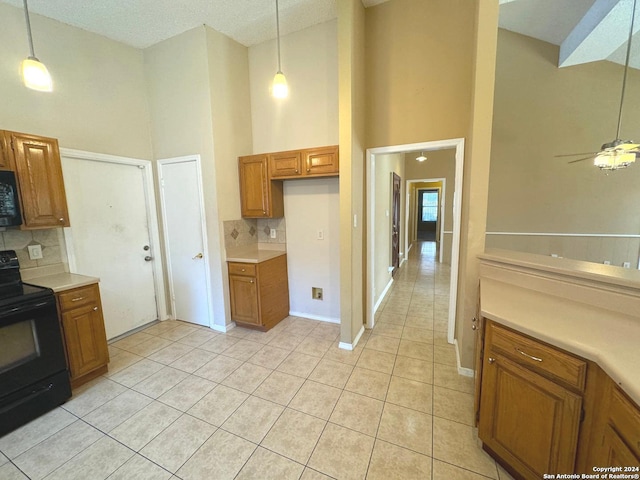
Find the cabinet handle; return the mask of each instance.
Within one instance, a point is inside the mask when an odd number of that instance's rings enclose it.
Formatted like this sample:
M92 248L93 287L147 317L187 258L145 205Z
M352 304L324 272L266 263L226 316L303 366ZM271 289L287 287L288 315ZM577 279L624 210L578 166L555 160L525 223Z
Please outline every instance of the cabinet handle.
M93 306L93 311L97 311L98 309L98 308L96 305L94 308Z
M83 300L86 297L76 297L78 298L74 298L70 301L72 302L75 302Z
M494 363L496 359L492 357L489 357L488 359L488 363L491 364L493 364Z
M544 360L541 358L530 355L526 353L520 349L519 348L515 348L516 352L517 352L522 355L533 360L537 362L541 362Z

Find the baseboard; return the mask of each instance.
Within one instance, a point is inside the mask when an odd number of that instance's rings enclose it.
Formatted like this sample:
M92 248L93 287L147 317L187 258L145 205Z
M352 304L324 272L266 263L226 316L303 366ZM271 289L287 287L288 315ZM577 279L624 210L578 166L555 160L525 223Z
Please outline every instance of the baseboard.
M226 333L237 326L235 322L231 322L228 324L224 325L220 325L214 324L211 328L216 331L223 333Z
M460 356L457 339L454 339L454 344L456 356L457 370L459 375L470 377L474 377L476 372L472 369L464 367L461 366L460 360Z
M388 291L391 287L394 280L391 278L383 291L376 302L373 309L374 313L377 311L384 298Z
M354 350L358 343L365 330L364 325L363 325L358 333L352 343L348 343L342 342L339 343L339 348L350 351Z
M326 322L336 324L340 324L340 319L338 318L328 317L309 314L307 313L290 311L288 316L293 316Z

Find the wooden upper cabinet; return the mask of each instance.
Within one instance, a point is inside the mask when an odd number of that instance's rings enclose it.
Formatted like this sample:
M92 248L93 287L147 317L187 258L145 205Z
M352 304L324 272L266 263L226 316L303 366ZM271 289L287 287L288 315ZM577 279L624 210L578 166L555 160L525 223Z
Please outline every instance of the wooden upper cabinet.
M31 229L61 227L69 227L69 222L65 191L58 143L56 139L20 133L10 132L9 136L15 165L15 170L20 194L23 219L22 229Z
M239 170L241 205L241 211L242 217L249 218L278 218L284 216L284 207L282 182L272 182L269 177L268 168L267 155L253 155L239 158Z
M11 139L10 132L0 131L0 170L14 170L13 161L13 153L11 149Z
M287 179L299 177L337 176L339 173L339 150L338 146L330 146L308 149L272 153L268 155L269 161L269 173L271 179Z
M300 151L290 151L286 152L282 152L269 154L269 166L270 178L275 179L294 177L302 175L302 156Z
M334 176L339 174L339 150L338 146L330 146L304 150L302 151L305 170L305 175L322 176Z

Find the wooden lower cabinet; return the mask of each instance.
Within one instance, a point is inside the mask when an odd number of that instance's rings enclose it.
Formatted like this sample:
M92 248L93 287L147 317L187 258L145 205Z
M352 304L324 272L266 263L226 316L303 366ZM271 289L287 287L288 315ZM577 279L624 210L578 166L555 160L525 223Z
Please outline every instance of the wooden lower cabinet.
M257 263L228 262L230 291L231 317L236 323L261 330L267 331L289 315L289 294L286 255L281 255L272 259Z
M480 368L475 372L481 380L476 386L476 393L479 397L478 433L484 448L517 479L542 479L544 474L597 474L596 467L640 467L640 408L623 393L598 365L486 319L480 318L479 325Z
M94 284L56 293L63 331L72 388L76 387L106 372L109 359L108 349L98 284Z

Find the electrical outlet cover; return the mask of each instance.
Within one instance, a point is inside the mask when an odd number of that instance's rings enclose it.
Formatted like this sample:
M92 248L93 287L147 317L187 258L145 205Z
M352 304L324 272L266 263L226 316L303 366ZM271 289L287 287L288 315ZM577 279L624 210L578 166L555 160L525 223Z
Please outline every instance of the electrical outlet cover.
M32 260L42 259L43 258L42 249L41 245L37 244L38 245L30 245L28 246L29 258Z

